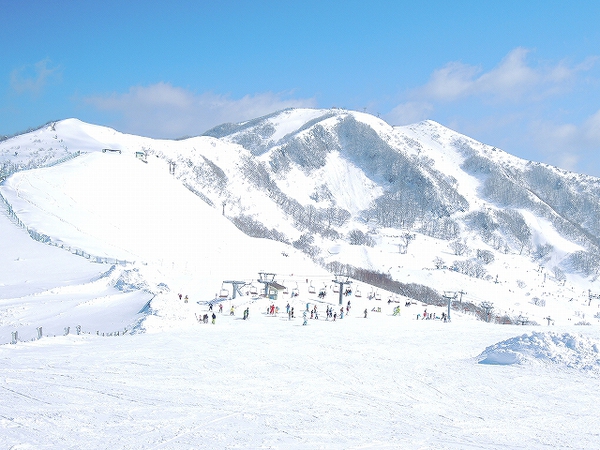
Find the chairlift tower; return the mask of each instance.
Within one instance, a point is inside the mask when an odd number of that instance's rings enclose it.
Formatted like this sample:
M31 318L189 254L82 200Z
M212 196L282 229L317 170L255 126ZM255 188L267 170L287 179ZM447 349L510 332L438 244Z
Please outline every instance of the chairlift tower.
M265 297L267 298L269 295L269 285L274 282L274 277L275 279L276 274L272 273L259 272L259 278L257 281L264 284L265 286Z
M457 296L457 292L451 291L444 291L443 297L447 300L447 310L448 308L447 315L447 321L450 322L451 320L451 304L452 300L456 300Z
M343 290L344 285L353 283L350 281L348 276L340 275L335 275L335 279L331 281L338 284L339 286L339 305L343 305L343 296L344 288Z
M223 281L223 284L231 284L233 288L232 300L236 298L236 294L238 294L241 296L243 295L240 289L242 287L246 285L246 282L242 281Z
M490 318L491 312L493 309L493 303L485 301L483 302L482 302L480 306L485 310L486 314L487 322L489 322Z
M600 299L600 295L598 294L592 294L591 289L588 289L588 297L589 301L588 302L588 306L591 306L591 301L594 299Z

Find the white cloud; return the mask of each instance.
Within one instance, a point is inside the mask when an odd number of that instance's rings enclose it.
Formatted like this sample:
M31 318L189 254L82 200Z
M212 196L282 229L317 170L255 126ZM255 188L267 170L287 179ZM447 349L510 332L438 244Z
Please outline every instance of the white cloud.
M534 121L529 128L530 138L534 146L547 155L558 166L566 169L582 171L588 173L597 171L600 167L577 167L580 161L584 160L597 159L589 153L596 153L600 147L600 109L580 124L561 124L545 121Z
M40 94L49 82L60 78L62 70L59 65L52 67L50 59L44 59L32 65L23 66L11 72L11 86L18 94L29 93L35 95Z
M227 122L238 122L258 117L287 107L313 107L315 103L314 99L300 99L288 98L286 94L268 92L245 96L239 99L234 99L228 96L209 93L196 94L188 90L165 83L158 83L153 85L131 87L127 93L116 93L106 96L88 97L85 101L99 110L117 113L121 116L116 127L127 132L154 137L180 137L186 135L198 135L214 126Z
M427 102L406 102L397 106L389 113L384 116L387 122L394 125L405 125L418 122L428 118L433 110L433 105Z
M578 72L589 70L595 62L596 58L588 58L582 63L571 68L563 60L553 65L541 64L537 67L530 65L527 60L530 50L519 47L514 49L494 68L484 73L481 67L464 64L460 62L451 62L433 72L429 80L425 85L414 90L411 94L414 99L434 101L454 101L474 96L487 97L499 101L517 101L543 97L560 91L568 86Z

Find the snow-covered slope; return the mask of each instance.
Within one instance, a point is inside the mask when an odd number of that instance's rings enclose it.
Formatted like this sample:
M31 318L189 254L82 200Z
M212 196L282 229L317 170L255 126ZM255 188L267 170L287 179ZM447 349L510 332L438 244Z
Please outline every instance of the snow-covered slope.
M180 141L152 140L69 119L0 143L0 448L70 448L370 448L445 449L594 448L598 440L599 310L595 216L597 180L519 159L428 121L408 127L393 127L372 116L352 111L286 110L242 124L225 124L202 136ZM282 286L277 300L260 296L259 273L271 272ZM354 276L349 294L340 296L332 275L343 272ZM448 298L452 299L451 321L442 320ZM246 282L236 296L227 281ZM527 323L522 326L502 325L497 322Z
M429 121L405 127L393 127L368 114L342 110L289 109L240 124L225 124L197 137L179 141L156 140L134 136L71 119L50 124L33 132L0 143L4 174L15 172L0 188L16 215L29 229L56 244L81 250L101 262L112 258L171 273L178 290L192 291L204 299L214 297L222 280L254 280L258 271L276 272L305 285L325 272L318 265L357 276L360 268L382 273L403 285L384 284L387 288L427 302L445 302L443 294L456 295L457 307L478 308L482 302L493 302L494 316L515 322L519 316L541 323L548 317L558 322L588 322L597 312L589 296L596 290L600 252L598 248L599 180L520 159ZM428 294L418 295L408 284L430 287ZM366 287L363 291L375 294L377 289Z

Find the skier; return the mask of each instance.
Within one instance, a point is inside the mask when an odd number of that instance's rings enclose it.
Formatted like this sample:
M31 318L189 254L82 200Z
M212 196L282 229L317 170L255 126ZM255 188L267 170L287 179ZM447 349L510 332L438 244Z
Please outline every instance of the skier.
M364 312L364 316L365 320L367 318L368 310L369 309L365 308Z
M306 309L303 313L303 326L306 326L308 322L307 321L307 311Z
M185 294L184 303L188 303L188 296L186 295Z
M216 315L213 311L212 316L212 323L214 326L216 318Z
M223 305L221 302L219 305L219 313L222 313L223 311Z
M235 309L233 305L232 304L230 311L230 316L236 315L235 314Z

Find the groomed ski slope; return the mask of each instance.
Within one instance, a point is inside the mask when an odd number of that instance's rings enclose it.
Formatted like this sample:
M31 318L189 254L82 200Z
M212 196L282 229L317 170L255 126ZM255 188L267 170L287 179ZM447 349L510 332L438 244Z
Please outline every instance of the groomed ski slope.
M597 413L599 366L588 370L533 357L521 364L490 365L478 363L485 348L521 333L540 332L540 328L498 326L457 318L451 323L413 319L418 307L404 309L400 318L392 316L385 302L381 313L370 312L366 320L357 304L348 317L335 322L309 319L306 327L299 318L289 321L285 312L274 317L265 315L266 300L250 304L250 320L241 320L241 307L234 316L217 313L216 322L146 334L119 337L73 336L47 338L34 342L0 346L0 374L2 397L0 408L0 445L4 448L116 448L120 449L247 448L301 449L310 448L347 449L373 448L378 449L489 449L598 448L600 423ZM171 303L179 315L186 309L174 294ZM596 327L581 330L592 334L596 344L599 338ZM554 327L553 331L575 332Z

